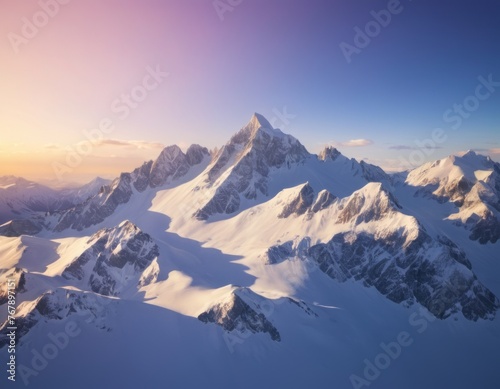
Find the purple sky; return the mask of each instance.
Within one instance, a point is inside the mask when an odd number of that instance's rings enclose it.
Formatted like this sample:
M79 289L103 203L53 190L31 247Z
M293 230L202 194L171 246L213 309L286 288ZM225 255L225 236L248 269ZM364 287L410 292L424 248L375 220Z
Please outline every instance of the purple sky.
M432 138L434 128L442 128L447 140L426 151L425 161L472 148L491 155L496 161L500 159L499 105L500 93L494 89L484 98L474 100L480 76L500 81L499 26L497 19L499 7L496 1L481 1L465 4L445 0L437 4L428 0L394 2L390 21L347 60L340 46L343 42L354 47L356 31L374 23L374 13L387 14L390 2L353 0L325 1L252 0L161 1L73 0L63 5L54 0L29 1L3 0L0 5L0 59L2 86L0 90L0 174L14 174L44 181L86 181L97 175L112 177L156 156L164 145L200 143L210 148L219 146L248 121L254 111L262 113L278 127L298 138L313 153L332 143L348 156L367 160L390 170L404 169L419 159L419 142ZM109 119L114 127L87 153L85 132L97 128L100 122ZM75 149L81 158L68 167L66 159ZM54 162L69 169L58 175L54 170ZM457 104L468 104L469 110L457 111ZM26 22L36 24L32 32ZM155 68L156 79L149 76Z

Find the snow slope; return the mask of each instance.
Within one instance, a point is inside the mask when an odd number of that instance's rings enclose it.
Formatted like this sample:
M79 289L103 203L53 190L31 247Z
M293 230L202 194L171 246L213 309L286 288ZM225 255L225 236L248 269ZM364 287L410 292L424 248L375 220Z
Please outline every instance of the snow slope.
M157 159L123 175L71 211L44 218L44 228L35 236L0 236L0 281L13 276L16 280L19 332L17 385L31 384L38 388L139 387L304 388L354 388L353 380L364 378L371 388L495 388L500 377L496 364L500 355L500 330L496 295L500 296L498 242L468 239L472 231L456 224L451 215L478 206L493 207L487 189L495 190L496 168L480 156L454 157L410 173L405 182L392 179L376 167L347 158L331 147L316 156L307 152L296 139L274 128L257 113L214 157L198 146L185 153L174 146L167 147ZM67 333L67 344L41 367L34 359L61 333ZM0 298L0 321L6 319L6 306ZM461 176L472 186L461 194ZM6 362L6 348L0 348L0 363ZM1 331L0 346L5 344L5 328ZM375 370L368 365L385 365Z

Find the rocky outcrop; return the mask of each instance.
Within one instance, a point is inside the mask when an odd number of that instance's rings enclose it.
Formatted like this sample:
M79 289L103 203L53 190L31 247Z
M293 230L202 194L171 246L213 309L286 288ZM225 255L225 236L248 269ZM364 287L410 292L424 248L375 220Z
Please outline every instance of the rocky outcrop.
M199 320L205 323L214 323L220 326L229 332L236 331L240 333L267 333L275 341L281 341L281 337L278 331L262 312L259 312L256 306L252 307L245 301L243 292L249 293L249 291L243 291L241 288L234 291L223 301L214 305L209 309L198 316Z
M153 164L153 161L149 161L144 163L141 167L137 168L133 171L131 175L134 179L132 180L134 188L139 192L145 191L148 187L150 183L150 177Z
M268 183L269 175L272 170L298 163L311 156L300 142L291 136L283 133L277 129L273 129L269 122L262 116L255 113L249 123L236 134L230 140L217 154L210 168L206 174L207 188L215 188L214 194L205 205L195 212L194 216L200 220L206 220L210 215L222 213L227 214L238 210L242 198L251 199L256 199L258 195L268 196ZM224 179L220 179L224 172Z
M323 190L318 193L318 194L317 198L313 205L312 204L311 211L312 213L316 213L329 207L336 200L336 196L332 195L328 190Z
M57 224L54 228L55 231L62 231L68 228L72 228L80 231L86 228L101 222L111 215L119 205L127 203L130 199L133 193L132 184L133 182L131 173L122 173L119 178L115 179L109 186L104 186L98 194L85 202L65 212L61 215Z
M486 244L490 242L494 244L500 239L500 221L498 217L491 211L487 211L472 225L471 230L470 239L476 240L481 244Z
M112 309L112 301L104 297L79 291L61 289L57 289L43 294L34 301L30 303L30 308L27 314L15 316L16 330L16 339L19 341L29 333L32 328L36 326L39 322L56 321L60 321L72 316L80 316L88 323L92 323L97 327L101 329L108 329L106 314ZM0 326L0 335L7 335L9 325L7 321ZM0 336L0 349L7 345L10 340L5 336Z
M9 289L17 296L17 295L26 291L25 289L26 279L24 270L19 268L13 268L9 270L5 270L0 273L0 306L8 302L8 295ZM13 287L9 287L9 282L13 284Z
M349 197L341 201L339 207L342 211L338 214L337 223L344 223L353 222L357 224L370 221L377 221L390 216L395 213L397 209L401 207L398 202L390 192L386 191L380 183L371 183L366 186Z
M280 218L286 218L293 214L298 215L302 215L306 213L310 208L313 204L315 194L313 189L307 182L300 190L297 196L289 203L285 205L282 211L278 216Z
M266 264L274 264L279 263L287 259L296 258L303 258L308 255L308 251L311 245L311 239L308 237L296 240L291 240L281 244L272 246L267 250L265 255L266 259Z
M124 221L116 228L101 230L92 236L89 241L90 246L65 269L61 276L69 280L78 280L85 286L90 286L91 291L108 296L118 296L122 291L132 287L137 288L140 282L144 286L144 279L154 282L156 277L142 277L143 273L152 263L159 254L159 249L150 236L128 221Z
M191 166L190 166L186 156L176 144L165 148L153 164L151 168L149 184L153 188L161 186L168 182L169 179L176 179L185 175Z
M323 161L332 160L330 161L335 161L341 154L337 149L331 146L326 146L318 155L319 160Z
M310 258L317 262L322 271L341 282L351 278L361 281L368 286L373 286L381 293L394 302L411 304L417 302L425 307L438 318L443 319L456 312L461 312L468 320L492 319L500 306L498 299L478 281L463 253L458 253L455 245L449 246L435 242L422 231L418 237L405 247L401 247L401 237L395 236L385 240L379 240L368 234L349 233L336 235L327 243L313 246L309 251Z
M0 236L13 237L24 235L35 235L39 233L43 228L40 222L38 222L36 218L32 219L15 219L5 223L0 226Z
M353 279L358 281L369 287L373 286L382 294L392 301L408 305L418 303L425 307L438 318L443 319L459 311L469 320L492 319L500 307L500 303L496 296L478 281L464 252L449 239L443 236L432 238L415 218L403 214L397 200L379 184L371 183L350 196L335 203L332 213L338 215L336 223L343 224L346 231L337 233L327 242L311 245L311 238L300 238L270 247L266 253L266 264L274 264L290 259L301 258L309 264L312 260L324 273L340 282Z
M187 163L191 166L199 165L208 155L209 157L209 152L207 148L201 146L196 144L192 144L187 150L186 153L186 157Z
M432 198L442 203L451 202L457 207L457 211L449 215L449 219L458 225L471 230L470 239L479 241L480 244L495 243L500 239L500 169L499 165L486 156L479 155L472 151L470 151L461 156L453 156L431 163L426 164L410 172L405 183L414 187L416 196L423 196Z
M157 188L183 176L194 166L200 163L210 155L207 149L197 145L192 145L185 155L178 146L167 146L155 161L148 161L131 173L123 173L109 185L103 186L98 194L60 215L58 223L54 227L54 231L62 231L68 228L82 230L103 221L115 211L119 205L128 203L135 191L142 192L149 188Z

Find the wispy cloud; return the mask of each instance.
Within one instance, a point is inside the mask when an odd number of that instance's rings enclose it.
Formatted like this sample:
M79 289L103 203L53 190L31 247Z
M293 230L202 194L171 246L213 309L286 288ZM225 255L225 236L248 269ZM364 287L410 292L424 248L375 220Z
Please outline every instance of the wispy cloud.
M405 145L392 145L394 146L390 146L387 148L394 150L415 150L416 148L411 146Z
M61 149L61 146L56 144L47 144L43 146L45 148L43 149L53 150L57 149Z
M372 140L366 139L355 139L344 142L332 142L335 147L363 147L371 145L374 143Z
M427 150L434 149L441 149L444 147L438 146L429 146L421 147L421 148L413 146L405 145L391 145L393 146L389 146L388 149L397 150L410 150L429 149Z
M473 151L480 153L489 153L491 149L483 148L474 148Z
M141 140L130 140L108 139L103 139L92 143L93 147L108 147L125 148L143 150L162 149L165 147L162 143L156 142L152 142ZM64 150L69 147L58 144L51 143L43 146L44 150ZM81 145L89 141L83 141L76 144L75 146ZM74 146L68 146L73 148Z
M415 167L410 164L406 164L402 161L398 159L382 158L383 159L363 158L364 161L371 164L381 167L385 172L392 173L406 171Z
M500 154L500 148L491 148L493 149L489 149L488 152L489 154L493 154L495 155Z
M156 142L150 142L142 140L129 140L107 139L103 139L97 142L95 146L98 147L110 146L113 147L126 147L140 149L162 149L165 147L162 143Z

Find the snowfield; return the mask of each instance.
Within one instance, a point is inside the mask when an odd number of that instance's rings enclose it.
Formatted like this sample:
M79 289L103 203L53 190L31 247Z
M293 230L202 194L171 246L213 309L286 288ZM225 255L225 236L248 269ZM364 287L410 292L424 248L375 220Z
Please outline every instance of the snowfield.
M275 129L258 113L215 154L195 144L185 153L171 145L156 159L129 173L124 173L111 183L99 181L71 195L75 204L65 208L51 208L47 215L37 209L24 210L20 219L30 221L39 228L38 234L23 234L24 223L0 225L0 283L16 279L17 369L15 386L87 388L91 387L248 388L497 388L499 379L500 325L498 316L500 289L500 166L487 157L470 152L425 165L403 175L390 176L377 167L345 157L332 147L317 155L309 154L298 140ZM4 289L0 288L0 362L7 363L7 306ZM0 180L0 206L9 207L4 193L23 181ZM30 189L24 188L19 199L38 204ZM48 194L39 188L43 200Z

